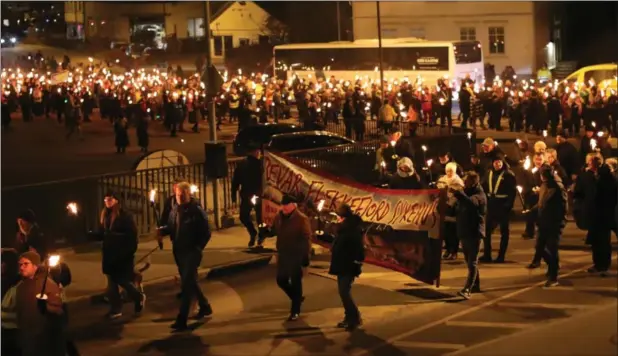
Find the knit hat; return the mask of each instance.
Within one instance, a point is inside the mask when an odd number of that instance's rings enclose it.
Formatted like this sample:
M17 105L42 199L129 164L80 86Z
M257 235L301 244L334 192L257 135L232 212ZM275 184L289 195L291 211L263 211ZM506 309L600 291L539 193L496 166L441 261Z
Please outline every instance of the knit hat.
M29 260L32 264L37 266L41 264L41 259L40 255L36 252L32 251L28 251L20 255L19 259L25 259Z
M36 221L36 217L34 213L31 209L29 209L22 212L18 215L18 219L21 219L29 223L33 223Z
M413 176L415 173L413 162L407 157L402 157L397 163L397 174L401 177L403 178ZM408 168L405 171L404 168Z
M292 196L288 194L286 194L282 197L281 204L282 205L287 205L292 203L296 203L297 202L295 198L295 197Z

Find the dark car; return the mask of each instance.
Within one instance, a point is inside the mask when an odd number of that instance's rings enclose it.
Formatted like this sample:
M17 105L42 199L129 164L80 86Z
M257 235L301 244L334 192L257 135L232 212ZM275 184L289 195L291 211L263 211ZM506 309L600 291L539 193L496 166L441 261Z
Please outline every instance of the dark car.
M306 150L310 149L336 146L356 143L352 140L327 131L305 131L303 132L296 132L273 135L270 141L266 147L275 151L284 152Z
M1 37L1 47L3 48L10 47L14 47L20 41L20 37L16 34L11 32L6 32L3 30Z
M259 124L242 129L235 137L233 143L233 150L235 155L240 156L246 155L249 147L252 146L257 146L261 147L269 143L273 135L287 133L307 131L298 125L282 124Z

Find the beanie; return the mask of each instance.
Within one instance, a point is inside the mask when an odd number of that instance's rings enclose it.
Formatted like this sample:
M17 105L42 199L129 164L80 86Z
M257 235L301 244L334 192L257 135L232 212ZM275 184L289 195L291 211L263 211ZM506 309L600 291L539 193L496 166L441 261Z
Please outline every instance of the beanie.
M20 255L20 259L25 259L29 260L32 264L37 266L41 264L41 259L40 255L36 252L32 251L28 251Z

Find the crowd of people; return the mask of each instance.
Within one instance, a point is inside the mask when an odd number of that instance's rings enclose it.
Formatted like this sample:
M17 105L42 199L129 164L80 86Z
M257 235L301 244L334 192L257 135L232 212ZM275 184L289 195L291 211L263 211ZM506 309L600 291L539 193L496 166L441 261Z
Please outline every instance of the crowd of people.
M294 78L284 82L261 74L225 76L226 82L216 95L218 120L238 121L239 130L253 123L290 117L290 106L296 106L302 124L319 127L342 116L347 135L363 141L366 120L377 120L385 135L376 154L376 172L389 189L420 189L433 186L448 188L448 207L445 214L445 260L457 259L461 247L469 273L460 295L465 298L481 291L478 262L505 263L510 236L509 219L517 198L521 199L526 219L525 239L536 238L535 254L528 268L538 268L542 259L548 264L547 287L557 286L559 266L558 250L569 208L579 228L587 231L586 242L592 246L593 273L606 277L611 261L610 234L617 229L615 212L618 199L618 162L612 157L607 138L615 131L618 118L616 93L592 82L580 87L573 83L553 82L540 85L531 81L497 81L487 86L467 80L455 84L444 78L436 86L424 85L421 78L388 81L383 98L378 85L361 79L351 82L329 78L310 82ZM197 74L185 76L180 68L166 72L137 70L114 74L115 68L91 63L56 74L46 72L38 58L38 69L2 68L2 127L9 128L11 115L19 106L24 122L52 113L67 125L69 138L82 121L89 121L95 108L115 125L117 151L123 153L128 143L127 126L134 125L147 138L148 120L161 120L173 137L187 119L197 133L200 117L206 118L207 89ZM45 263L49 254L31 212L20 216L18 246L2 259L3 329L19 329L18 345L24 355L42 354L64 355L71 346L66 341L66 308L61 297L62 284L60 277L47 279ZM309 265L311 231L308 218L298 207L295 197L286 196L271 228L256 228L250 218L251 209L260 210L259 204L250 200L261 195L261 167L258 147L233 175L232 200L240 190L241 220L249 232L249 247L262 243L267 234L276 234L278 255L277 284L291 299L290 322L298 319L303 301L302 284L303 269ZM193 299L200 305L196 318L209 317L213 311L197 282L197 271L210 235L205 209L192 196L189 184L178 180L161 216L160 239L169 234L181 279L180 308L172 330L185 331ZM501 130L500 120L507 115L511 131L547 132L556 138L555 149L540 140L530 149L526 141L518 141L519 157L506 157L493 138L484 139L481 152L466 162L455 162L446 150L419 168L413 162L420 162L407 139L394 127L396 121L408 121L412 137L419 125L452 125L452 101L459 100L462 127L484 125L486 115L489 129ZM133 218L121 208L119 196L109 191L100 218L99 229L91 235L103 241L103 272L108 278L109 319L122 316L119 286L126 291L138 315L145 307L146 295L134 284L134 260L137 247L137 234ZM360 275L363 257L361 219L343 204L337 211L343 222L334 241L330 273L336 275L346 318L338 326L352 330L361 324L361 316L349 293L354 279ZM498 257L492 257L491 234L499 226L501 236ZM579 151L565 138L578 134L581 123L586 130ZM42 282L47 284L47 299L36 298ZM139 144L146 151L149 145L143 139ZM479 258L482 240L484 254ZM5 320L5 313L15 316Z

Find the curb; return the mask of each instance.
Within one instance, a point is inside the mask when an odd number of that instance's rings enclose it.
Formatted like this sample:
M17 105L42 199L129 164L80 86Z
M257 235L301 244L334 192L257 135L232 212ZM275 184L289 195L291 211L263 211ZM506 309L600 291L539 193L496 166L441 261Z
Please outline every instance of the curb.
M271 262L273 255L261 255L256 257L238 261L216 265L215 266L199 268L198 271L198 281L201 280L214 279L241 272L252 267L265 267ZM145 281L142 284L143 287L153 286L162 284L173 281L177 278L177 274L165 276ZM97 291L97 292L66 299L66 303L71 304L88 300L95 296L102 295L101 291Z

